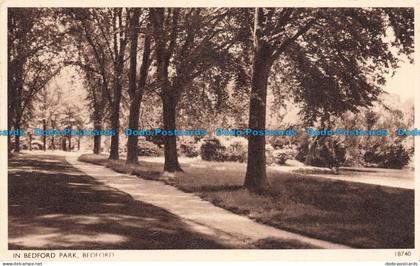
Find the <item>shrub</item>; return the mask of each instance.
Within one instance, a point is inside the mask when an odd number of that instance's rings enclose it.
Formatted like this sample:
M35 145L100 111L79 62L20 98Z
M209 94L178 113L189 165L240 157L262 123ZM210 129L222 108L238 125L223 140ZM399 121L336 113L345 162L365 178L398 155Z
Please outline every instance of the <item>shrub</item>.
M290 159L294 159L297 153L295 148L293 146L289 145L281 149L274 150L272 153L273 158L273 162L276 164L283 165L285 164L286 160Z
M331 168L335 167L340 166L345 162L346 156L346 149L344 145L336 139L332 139L331 137L322 137L315 140L308 149L308 153L306 157L305 163L309 165L320 167L326 167Z
M191 142L182 142L181 144L180 142L180 147L181 153L185 155L187 157L197 157L199 154L199 150L196 143Z
M372 146L372 148L364 154L364 158L365 162L369 164L373 164L379 167L396 169L400 169L407 165L410 160L410 151L404 148L403 143L397 143L389 141L384 143L378 143Z
M270 144L266 144L265 147L266 163L266 165L272 165L274 162L274 158L273 154L274 150L273 146Z
M247 159L247 147L246 140L244 141L238 140L233 142L225 149L223 153L224 159L226 161L232 161L245 162Z
M309 152L309 142L308 137L305 137L304 139L303 137L297 146L296 151L296 157L295 155L296 160L300 161L301 162L305 162L308 154Z
M203 141L205 142L201 145L200 150L201 156L203 160L210 161L224 161L224 151L226 148L222 145L218 139L212 138L214 139L208 139Z
M247 159L247 140L243 138L228 139L228 138L219 139L213 138L215 139L209 139L202 141L204 142L201 146L200 150L201 156L203 160L212 161L232 161L245 162Z
M151 142L145 140L139 139L138 142L138 155L141 156L158 156L163 154L163 150L164 149L160 148Z

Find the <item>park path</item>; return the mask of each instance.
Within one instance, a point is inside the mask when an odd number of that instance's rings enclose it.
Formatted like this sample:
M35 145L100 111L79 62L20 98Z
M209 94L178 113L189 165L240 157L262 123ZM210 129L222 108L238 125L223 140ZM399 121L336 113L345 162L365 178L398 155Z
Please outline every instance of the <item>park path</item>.
M221 208L217 207L193 194L184 192L174 187L158 181L147 180L131 175L118 173L108 168L78 161L75 155L66 156L66 160L73 166L102 183L108 186L128 194L132 196L134 200L139 200L166 210L180 217L183 221L191 226L196 231L230 245L239 246L244 243L252 243L266 239L278 239L286 241L297 241L315 248L334 249L344 249L349 247L342 245L320 240L278 229L258 223L246 217L235 214Z
M183 222L181 218L161 208L134 199L129 195L106 185L83 173L66 162L65 157L54 154L20 154L8 160L8 241L9 249L21 250L36 249L60 250L64 249L79 250L97 250L108 249L115 250L122 249L126 250L157 249L224 249L233 247L220 242L215 238L198 232L189 225ZM244 246L233 246L236 248Z

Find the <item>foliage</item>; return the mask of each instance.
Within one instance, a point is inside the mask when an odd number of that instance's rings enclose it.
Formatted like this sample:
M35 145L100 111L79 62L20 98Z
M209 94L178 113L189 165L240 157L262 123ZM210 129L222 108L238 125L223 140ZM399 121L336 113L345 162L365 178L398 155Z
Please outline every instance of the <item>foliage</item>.
M366 163L379 167L385 168L400 169L407 165L411 157L410 151L406 149L402 143L397 141L392 141L376 142L364 155L363 157Z
M224 152L226 148L222 145L218 139L214 138L210 139L208 139L204 140L204 142L201 146L200 151L201 157L203 160L210 161L224 161Z
M231 139L233 140L225 139L211 138L205 140L200 149L201 156L203 160L212 161L232 161L245 162L247 158L247 146L246 139L242 138L238 139Z
M191 142L181 142L180 145L180 149L181 153L185 155L187 157L195 157L199 156L199 149L197 144L193 142L189 141Z
M138 149L137 147L138 152L138 156L159 156L163 154L163 150L154 144L152 142L141 139L139 139L138 142Z
M309 150L305 163L309 165L321 167L327 167L331 168L340 166L345 163L346 148L344 143L334 137L320 137L313 139L311 144ZM310 151L313 150L313 152Z
M284 165L286 161L290 159L294 159L296 157L297 151L296 153L296 148L292 146L288 146L286 147L282 147L284 148L274 150L272 154L274 163L280 165Z
M225 161L230 161L245 162L247 158L247 143L246 139L242 138L235 140L228 145L226 150L224 152L224 157Z
M40 8L8 8L8 52L8 129L12 128L19 129L25 123L24 119L28 119L33 109L33 103L37 95L55 76L59 74L63 64L63 58L70 49L67 45L67 38L63 30L56 22L58 14L54 9ZM15 151L19 151L19 137L15 138Z

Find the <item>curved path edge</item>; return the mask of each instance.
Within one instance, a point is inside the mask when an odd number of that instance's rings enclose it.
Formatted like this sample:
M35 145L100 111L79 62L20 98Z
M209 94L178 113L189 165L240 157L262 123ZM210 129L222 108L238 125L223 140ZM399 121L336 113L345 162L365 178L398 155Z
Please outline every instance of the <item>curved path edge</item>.
M128 194L134 199L148 203L164 209L180 217L196 231L213 236L222 242L237 247L267 238L276 238L284 240L294 240L323 249L348 249L351 247L313 238L279 229L266 225L258 223L249 218L235 214L212 204L191 193L184 192L174 187L161 182L148 180L132 175L118 173L106 167L78 161L77 156L66 156L66 161L75 167L98 181Z

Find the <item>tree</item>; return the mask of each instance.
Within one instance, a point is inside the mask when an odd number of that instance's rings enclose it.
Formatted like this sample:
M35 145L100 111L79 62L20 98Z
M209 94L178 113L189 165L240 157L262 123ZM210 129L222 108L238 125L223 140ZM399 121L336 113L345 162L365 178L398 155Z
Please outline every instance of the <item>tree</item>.
M209 9L191 8L187 9L167 8L151 8L150 15L155 50L157 74L157 84L159 88L163 107L163 126L165 130L172 131L176 129L176 118L177 106L185 89L200 75L215 65L223 61L223 57L233 44L232 39L233 33L228 31L229 27L229 9ZM165 158L164 171L173 172L182 170L178 162L176 136L169 136L164 137L164 154Z
M118 8L94 9L70 9L69 12L70 17L78 22L73 33L77 34L80 28L84 34L84 38L93 52L97 65L94 69L99 69L99 73L102 78L102 87L106 94L111 109L110 116L110 124L115 133L111 138L111 147L109 159L119 159L119 153L120 108L124 78L123 74L125 63L127 59L125 55L128 42L128 37L129 23L128 12L126 8Z
M128 39L128 19L127 10L122 8L116 8L111 11L112 22L113 50L113 54L111 51L113 66L113 100L111 106L111 127L116 133L111 138L111 147L109 159L119 159L119 137L120 121L119 123L120 115L120 105L122 93L122 76L124 68L125 57L124 57ZM102 31L105 31L102 24L100 24Z
M292 88L295 93L295 101L301 104L307 118L314 119L319 117L327 119L330 114L340 114L348 110L356 110L360 106L369 106L378 95L386 72L396 67L399 60L390 50L391 45L398 48L401 53L410 54L413 50L413 9L355 8L325 9L285 8L256 8L253 17L252 73L249 118L249 128L262 131L265 127L267 86L273 64L280 64L284 70L281 74L285 81L285 87ZM248 161L244 185L251 190L259 191L270 186L266 176L265 155L265 136L249 136ZM388 29L393 29L394 38L390 41L385 38Z
M16 131L21 128L22 120L26 113L30 108L34 98L48 83L51 79L59 73L63 63L57 59L64 45L65 35L53 21L57 14L47 9L30 8L26 9L20 8L10 8L8 11L8 129L14 128ZM14 151L18 152L20 148L20 139L17 135L15 138ZM11 143L9 138L9 150L11 150Z
M138 40L140 28L139 21L141 9L137 8L134 8L130 20L130 59L129 82L129 95L131 100L130 104L129 119L129 129L138 130L139 124L140 108L142 99L146 84L150 62L150 48L151 42L149 34L146 31L143 41L143 47L142 62L140 68L139 78L137 83L137 62ZM138 138L137 134L128 136L126 164L138 164L138 151L137 153ZM147 24L147 20L144 19L145 23Z

